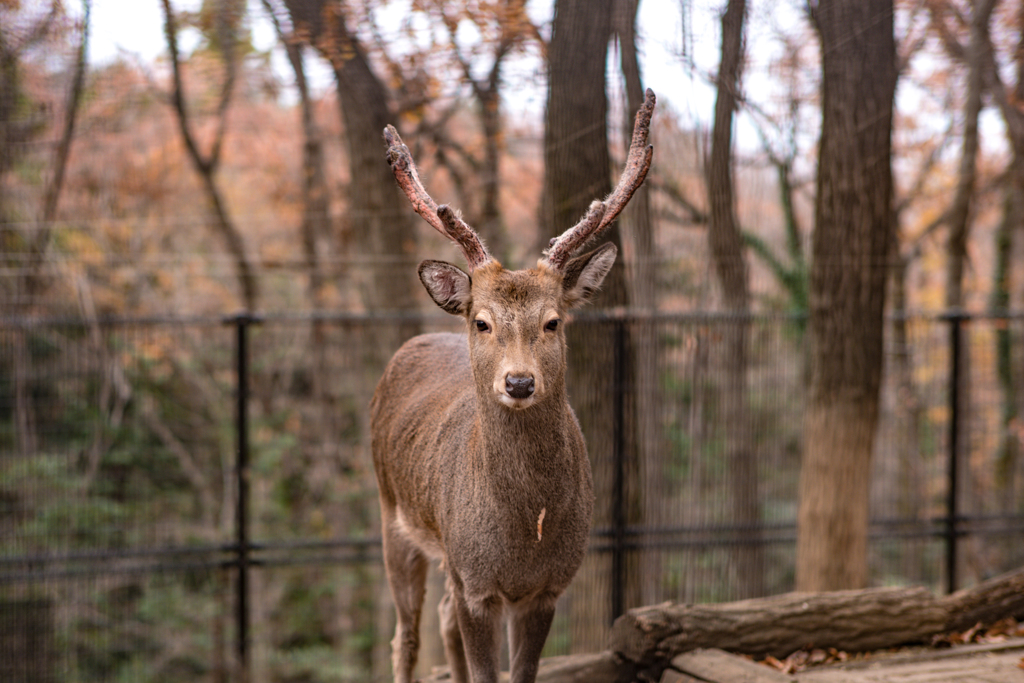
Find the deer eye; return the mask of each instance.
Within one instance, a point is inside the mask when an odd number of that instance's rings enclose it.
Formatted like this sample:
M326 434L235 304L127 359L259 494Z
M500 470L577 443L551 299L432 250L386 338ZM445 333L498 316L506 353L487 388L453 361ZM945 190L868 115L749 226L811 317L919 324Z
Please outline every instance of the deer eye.
M561 320L556 318L547 322L544 329L552 332L556 331Z
M477 330L482 333L490 332L490 327L487 322L478 319L474 321Z

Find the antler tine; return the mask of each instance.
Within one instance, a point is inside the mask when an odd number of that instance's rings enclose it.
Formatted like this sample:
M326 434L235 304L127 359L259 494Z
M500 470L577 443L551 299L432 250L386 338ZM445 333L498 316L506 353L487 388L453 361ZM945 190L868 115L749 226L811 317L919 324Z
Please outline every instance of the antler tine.
M649 131L656 100L655 95L651 89L647 89L644 103L636 115L631 143L624 170L615 189L604 201L596 201L592 203L586 215L574 226L552 241L545 253L545 258L549 265L559 270L577 250L590 240L600 235L623 209L643 182L651 165L654 147L648 144Z
M467 224L461 218L458 213L445 204L437 208L437 215L441 220L445 228L445 234L458 244L463 253L471 272L481 266L493 260L479 235Z
M404 143L396 130L391 124L384 129L384 136L388 146L386 156L398 184L405 194L416 212L420 215L433 227L442 234L447 234L437 214L437 205L424 188L418 176L416 167L408 148Z
M480 237L456 212L446 205L438 206L426 191L419 177L409 149L403 142L395 127L389 124L384 131L384 136L388 146L386 157L398 184L408 199L414 210L436 230L459 246L471 271L492 260Z

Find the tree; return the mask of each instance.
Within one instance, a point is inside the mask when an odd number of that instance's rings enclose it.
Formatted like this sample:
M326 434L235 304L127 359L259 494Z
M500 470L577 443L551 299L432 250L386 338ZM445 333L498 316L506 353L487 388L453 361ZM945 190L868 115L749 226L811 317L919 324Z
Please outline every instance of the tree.
M25 153L28 142L42 133L46 125L43 106L36 107L22 87L24 60L30 51L61 33L61 25L66 16L61 2L53 1L44 13L23 10L17 2L0 10L0 100L0 258L16 275L14 292L7 292L6 300L14 303L14 312L21 314L31 312L45 286L42 270L46 260L72 142L85 79L91 2L83 0L84 14L71 85L67 94L60 135L53 159L53 175L46 185L37 222L16 220L16 213L7 201L6 174L14 169ZM14 410L19 451L24 455L32 454L37 447L35 411L32 404L29 378L32 359L24 333L17 333L13 340L13 362ZM28 231L19 231L16 226L20 222L34 227Z
M986 78L1004 120L1011 149L1011 157L1004 192L1004 214L996 233L996 261L990 307L995 312L1007 311L1013 305L1013 257L1015 246L1024 243L1024 113L1017 104L1024 99L1024 31L1024 5L1019 5L1015 19L1019 37L1013 55L1015 82L1009 87L1003 87L995 60L989 60L986 71ZM1018 391L1019 381L1014 380L1024 375L1024 367L1019 352L1015 358L1011 326L1004 325L996 330L996 349L998 381L1002 393L1001 436L996 459L997 482L1002 490L1003 509L1010 511L1017 492L1017 481L1021 458L1020 416L1024 413L1023 392Z
M662 474L664 462L659 364L661 347L658 327L653 318L658 306L656 275L657 269L654 225L649 191L646 185L639 188L620 218L619 227L624 245L631 258L626 264L628 296L631 307L637 314L629 329L629 341L633 354L633 388L634 402L630 409L633 420L627 438L632 447L636 474L633 498L640 498L633 516L651 526L664 522L665 501L669 491ZM636 23L639 0L614 0L613 30L618 43L620 65L624 82L627 108L623 130L624 149L628 151L634 117L643 104L645 95L637 52ZM655 600L664 571L659 558L641 554L635 574L640 584L637 598L642 605Z
M887 257L891 236L893 183L891 165L891 137L897 68L891 0L824 0L810 11L820 38L822 58L822 124L819 149L810 288L810 381L804 428L804 449L799 489L796 583L798 590L824 590L863 587L867 582L867 545L869 490L874 436L878 420Z
M382 79L373 69L366 46L349 24L354 21L351 3L328 0L284 0L296 40L301 35L329 64L334 75L350 178L346 188L346 232L351 238L348 247L364 266L350 274L349 280L354 283L360 301L352 306L376 313L410 313L417 308L416 292L421 291L415 267L418 227L384 158L383 132L386 125L395 123L396 114L389 103L391 96ZM400 344L420 331L420 323L410 316L395 325L372 329L373 341L365 350L363 379L355 390L357 404L365 407L388 359ZM367 578L363 591L340 597L340 611L361 611L368 622L378 617L369 615L378 602L372 580ZM359 652L369 669L383 665L382 648L368 642ZM367 523L361 507L354 505L349 512L359 524ZM367 426L364 420L358 428L365 434ZM345 467L357 468L355 462Z
M500 161L503 142L503 124L500 103L503 69L506 59L536 32L527 15L525 0L503 0L497 3L476 5L468 3L453 8L444 0L432 0L428 4L439 17L448 35L448 48L456 70L469 85L478 108L478 115L483 134L483 155L478 159L445 132L447 120L459 105L458 99L439 124L430 126L430 133L438 144L438 158L456 178L459 187L465 186L459 172L449 160L447 150L454 150L467 165L472 176L479 180L479 187L472 187L482 197L475 203L464 193L462 208L468 222L473 225L487 244L490 252L500 260L506 259L511 251L499 205L500 180ZM458 33L463 21L472 24L483 38L476 50L469 51L460 44ZM482 77L474 76L474 65L480 62L484 48L491 65Z
M708 237L716 275L722 291L724 308L733 318L722 331L723 385L721 395L725 456L729 473L733 523L753 528L760 519L757 461L748 429L750 414L747 397L747 383L750 294L743 239L735 212L732 165L732 141L733 113L737 106L743 51L743 41L746 0L729 0L721 19L722 31L721 54L707 181L709 214ZM740 597L752 597L764 594L763 546L756 544L750 547L738 549L735 554L739 576Z
M221 154L227 129L227 116L234 89L237 67L238 31L241 23L243 8L236 3L219 3L212 9L213 21L212 42L223 62L224 73L217 108L218 123L214 139L208 152L204 153L201 149L190 122L191 116L187 102L178 45L178 22L169 0L161 0L164 14L164 27L172 68L173 89L171 100L176 114L180 132L190 159L199 175L214 217L214 225L225 241L235 263L243 307L248 311L256 311L258 302L258 282L241 232L233 221L216 178L222 158Z
M556 235L584 215L593 199L603 197L611 191L610 158L607 140L608 105L605 89L605 73L608 43L610 37L612 1L582 2L578 0L557 0L548 52L548 96L545 117L544 146L545 174L540 219L543 235ZM604 306L625 303L625 287L620 262L613 270L614 283L606 281L601 299ZM613 232L608 235L618 243L617 235Z
M995 232L995 264L990 303L995 311L1006 310L1010 304L1011 252L1014 233L1021 220L1019 190L1024 182L1020 160L1024 154L1024 117L1015 103L1017 94L1003 84L996 57L991 31L992 16L999 4L998 0L982 0L971 5L971 14L966 18L949 3L936 3L931 6L933 24L949 57L966 72L967 89L963 115L962 147L955 192L947 213L949 233L946 250L946 306L952 310L965 307L964 274L968 240L977 202L978 157L980 144L979 117L983 107L983 97L988 91L1003 115L1011 156L1004 179L1003 218ZM1013 363L1009 325L1004 324L995 334L996 369L1003 403L1000 418L1002 435L995 457L997 480L1007 502L1013 485L1018 436L1014 432L1014 422L1018 409L1013 379ZM964 463L971 452L970 425L972 420L971 345L963 344L959 369L958 407L950 419L957 420L960 437L955 458ZM969 33L965 45L960 42L957 28L966 28ZM963 335L963 327L959 325L954 333ZM1019 68L1020 54L1013 58Z
M306 263L309 273L309 286L310 304L316 312L324 308L324 287L327 283L327 274L324 267L324 251L329 253L331 246L330 242L331 224L329 212L330 196L326 176L323 137L316 121L314 102L311 96L306 72L303 41L293 33L286 34L278 15L287 13L271 0L262 0L265 11L271 19L295 76L295 86L298 92L303 135L302 188L303 211L300 231ZM313 337L318 342L322 342L322 332L317 322ZM314 379L315 384L320 385L319 379Z
M350 19L348 3L323 0L285 0L296 35L304 35L328 62L334 73L347 152L350 178L347 190L348 209L347 220L354 252L369 262L367 270L354 274L363 308L373 311L409 311L415 308L414 292L419 291L413 262L418 230L404 204L387 164L383 162L383 130L395 117L389 105L389 92L371 66L364 45L348 26ZM401 327L394 339L382 340L377 358L370 364L373 370L380 370L398 343L418 332L418 325L411 323Z
M578 221L594 199L604 198L612 191L607 121L608 108L605 75L608 45L611 36L613 0L556 0L548 54L548 89L544 137L544 178L540 214L541 236L554 237ZM594 525L609 527L613 521L609 503L614 500L615 434L615 372L594 370L615 368L615 332L608 324L578 324L568 327L570 356L568 384L574 407L580 419L594 474L596 500L606 503L595 508ZM595 586L604 578L602 568L586 562L575 582L576 589L591 593L572 617L582 628L581 638L588 644L599 644L609 619L608 607L591 597L601 593ZM595 300L596 308L609 309L627 304L625 270L620 256L606 279L600 295ZM621 237L613 228L606 237L621 249Z
M963 286L963 274L967 240L971 217L971 206L975 191L979 142L978 120L982 107L982 98L991 45L989 34L989 21L997 0L983 0L973 4L970 25L970 37L964 58L967 69L967 86L963 117L962 149L956 189L950 208L948 221L946 303L947 308L959 308L964 305Z

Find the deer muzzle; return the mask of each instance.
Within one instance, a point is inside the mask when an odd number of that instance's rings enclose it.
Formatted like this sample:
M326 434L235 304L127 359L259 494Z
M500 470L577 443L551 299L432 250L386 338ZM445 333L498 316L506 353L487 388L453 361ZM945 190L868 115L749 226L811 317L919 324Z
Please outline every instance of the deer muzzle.
M505 379L505 393L513 399L526 399L533 395L535 388L535 382L533 376L514 376L510 374Z
M508 408L517 409L524 409L530 407L539 399L543 389L540 382L534 373L521 369L519 370L509 370L496 376L493 387L497 400Z

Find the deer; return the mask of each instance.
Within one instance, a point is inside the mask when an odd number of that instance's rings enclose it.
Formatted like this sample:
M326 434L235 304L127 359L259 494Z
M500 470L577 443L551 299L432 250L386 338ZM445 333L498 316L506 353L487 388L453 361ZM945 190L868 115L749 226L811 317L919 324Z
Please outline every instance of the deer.
M609 226L644 181L652 161L653 147L647 141L656 99L651 89L638 113L624 170L612 194L593 202L578 223L551 241L533 269L509 271L490 255L478 234L449 205L437 205L424 188L411 155L393 125L385 127L387 158L398 184L417 213L460 248L468 267L464 270L445 261L423 260L417 274L431 299L443 310L466 320L466 333L435 333L416 336L402 345L386 366L370 403L371 450L378 484L385 569L398 618L391 651L395 683L411 683L418 653L420 619L429 562L439 561L445 573L445 593L438 607L445 654L455 683L494 683L498 682L502 623L507 622L511 683L534 683L557 601L581 566L588 545L594 502L590 463L579 423L566 395L567 349L564 325L569 311L587 302L599 288L617 256L614 243L578 253Z

